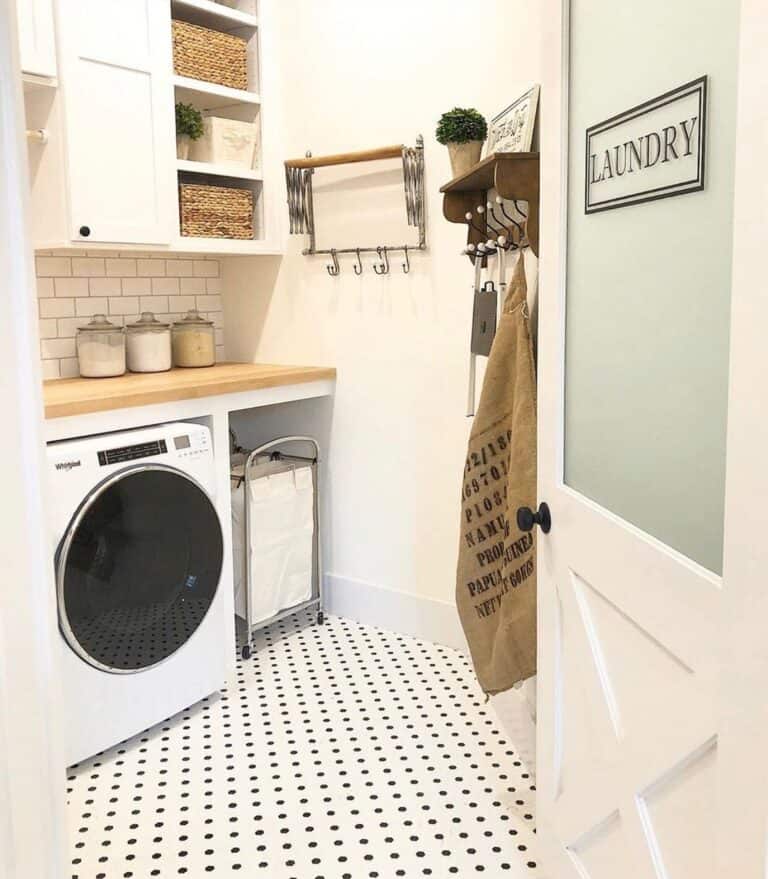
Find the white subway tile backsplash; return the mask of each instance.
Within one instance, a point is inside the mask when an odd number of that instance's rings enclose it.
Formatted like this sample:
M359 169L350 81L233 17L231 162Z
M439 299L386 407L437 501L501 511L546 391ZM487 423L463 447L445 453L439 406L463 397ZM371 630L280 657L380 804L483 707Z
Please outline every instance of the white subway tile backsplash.
M60 366L60 373L61 377L75 377L79 375L78 359L76 358L65 358L58 361Z
M218 311L222 310L222 305L221 296L217 295L200 295L196 297L196 306L199 311Z
M206 291L206 282L204 278L192 278L182 277L180 286L181 294L204 294Z
M38 277L66 277L72 274L71 262L70 258L60 257L52 257L38 256L36 259L36 272Z
M165 276L165 260L154 260L150 258L137 259L137 275L145 277Z
M132 258L121 259L119 258L111 258L106 260L106 275L110 277L129 277L136 276L137 272L137 266L136 259Z
M169 296L164 296L153 295L140 297L140 311L165 312L169 312Z
M122 295L127 296L149 295L152 290L152 278L127 277L122 279Z
M130 297L122 296L109 299L109 315L132 315L138 313L139 309L139 301L138 297Z
M66 297L89 296L88 279L79 277L63 277L54 279L54 284L55 296L60 297Z
M191 260L166 260L166 274L170 277L182 277L191 276L194 274L193 263Z
M194 260L193 266L194 270L194 275L198 277L218 277L219 273L219 263L215 260Z
M58 331L57 320L52 318L47 319L41 319L38 321L39 331L39 336L41 340L46 339L58 338Z
M180 287L179 278L175 277L153 277L151 280L153 294L170 295L176 295L180 293Z
M88 322L81 317L75 317L73 318L65 318L57 320L58 334L58 338L73 338L76 336L78 328L85 325Z
M41 355L44 360L53 359L69 358L76 356L75 339L45 339L41 341Z
M72 275L82 277L101 277L105 276L105 261L103 258L91 257L72 257Z
M218 360L224 360L223 333L222 291L218 259L195 259L186 255L150 254L133 251L64 251L39 252L36 256L42 370L45 378L78 376L75 339L78 328L86 324L94 313L105 313L114 324L121 326L137 319L141 311L152 310L159 319L168 322L179 319L190 309L197 308L215 324Z
M37 295L38 299L47 298L52 298L55 294L54 283L54 279L50 277L37 277Z
M60 365L59 360L43 360L41 365L42 367L42 374L43 380L58 378L60 377Z
M57 299L59 298L47 299L48 298L39 300L40 317L45 318L69 317L75 315L74 299Z
M95 314L107 314L109 310L109 300L105 297L90 297L88 298L75 300L76 315L90 318Z
M91 277L88 282L90 296L110 297L115 296L120 296L122 293L120 277Z

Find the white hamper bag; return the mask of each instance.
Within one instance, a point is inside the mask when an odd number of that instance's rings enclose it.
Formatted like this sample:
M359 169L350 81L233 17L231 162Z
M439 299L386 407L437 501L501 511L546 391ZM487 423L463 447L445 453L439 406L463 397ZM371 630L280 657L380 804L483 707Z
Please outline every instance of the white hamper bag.
M312 597L314 526L314 490L311 466L275 461L251 465L249 485L249 535L245 534L245 487L239 479L232 487L233 555L235 591L235 609L238 616L245 618L246 561L245 552L250 551L252 623L259 623L286 609L307 601Z

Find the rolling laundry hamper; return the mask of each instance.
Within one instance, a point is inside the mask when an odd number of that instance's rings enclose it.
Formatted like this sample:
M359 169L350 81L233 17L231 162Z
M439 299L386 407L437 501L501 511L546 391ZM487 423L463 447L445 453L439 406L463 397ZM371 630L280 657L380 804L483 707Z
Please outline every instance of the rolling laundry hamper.
M319 505L318 465L320 450L316 439L306 436L286 436L272 440L252 450L244 450L236 445L231 468L233 554L236 612L246 623L246 640L241 652L244 659L251 657L251 640L254 632L299 611L317 609L317 624L324 623ZM282 446L299 443L311 446L313 453L310 457L284 453Z

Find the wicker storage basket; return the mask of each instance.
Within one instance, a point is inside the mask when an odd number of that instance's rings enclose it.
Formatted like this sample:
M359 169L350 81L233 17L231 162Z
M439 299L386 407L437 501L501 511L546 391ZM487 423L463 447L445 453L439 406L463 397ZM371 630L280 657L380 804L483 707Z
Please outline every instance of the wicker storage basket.
M176 75L188 77L243 90L247 89L247 42L242 38L182 21L172 20L174 68Z
M201 237L243 239L253 239L253 191L245 189L196 184L187 184L181 183L179 189L181 235L187 237Z

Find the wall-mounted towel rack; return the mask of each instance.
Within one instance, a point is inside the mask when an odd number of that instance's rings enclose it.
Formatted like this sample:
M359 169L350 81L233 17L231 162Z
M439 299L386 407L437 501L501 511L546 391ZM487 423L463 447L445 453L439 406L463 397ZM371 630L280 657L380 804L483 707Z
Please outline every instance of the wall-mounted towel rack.
M376 254L379 260L373 267L376 274L383 275L390 273L389 253L401 251L404 255L402 266L404 274L410 271L409 252L426 249L426 234L424 200L424 152L423 137L418 135L415 147L398 144L367 150L314 157L309 151L305 157L285 161L285 169L291 234L308 234L308 245L303 251L304 255L324 254L332 258L327 270L332 277L341 273L338 255L354 254L357 258L354 270L357 275L362 274L361 254ZM317 249L312 186L312 177L316 168L381 160L402 158L407 221L409 225L418 229L418 242L414 244L383 245Z

